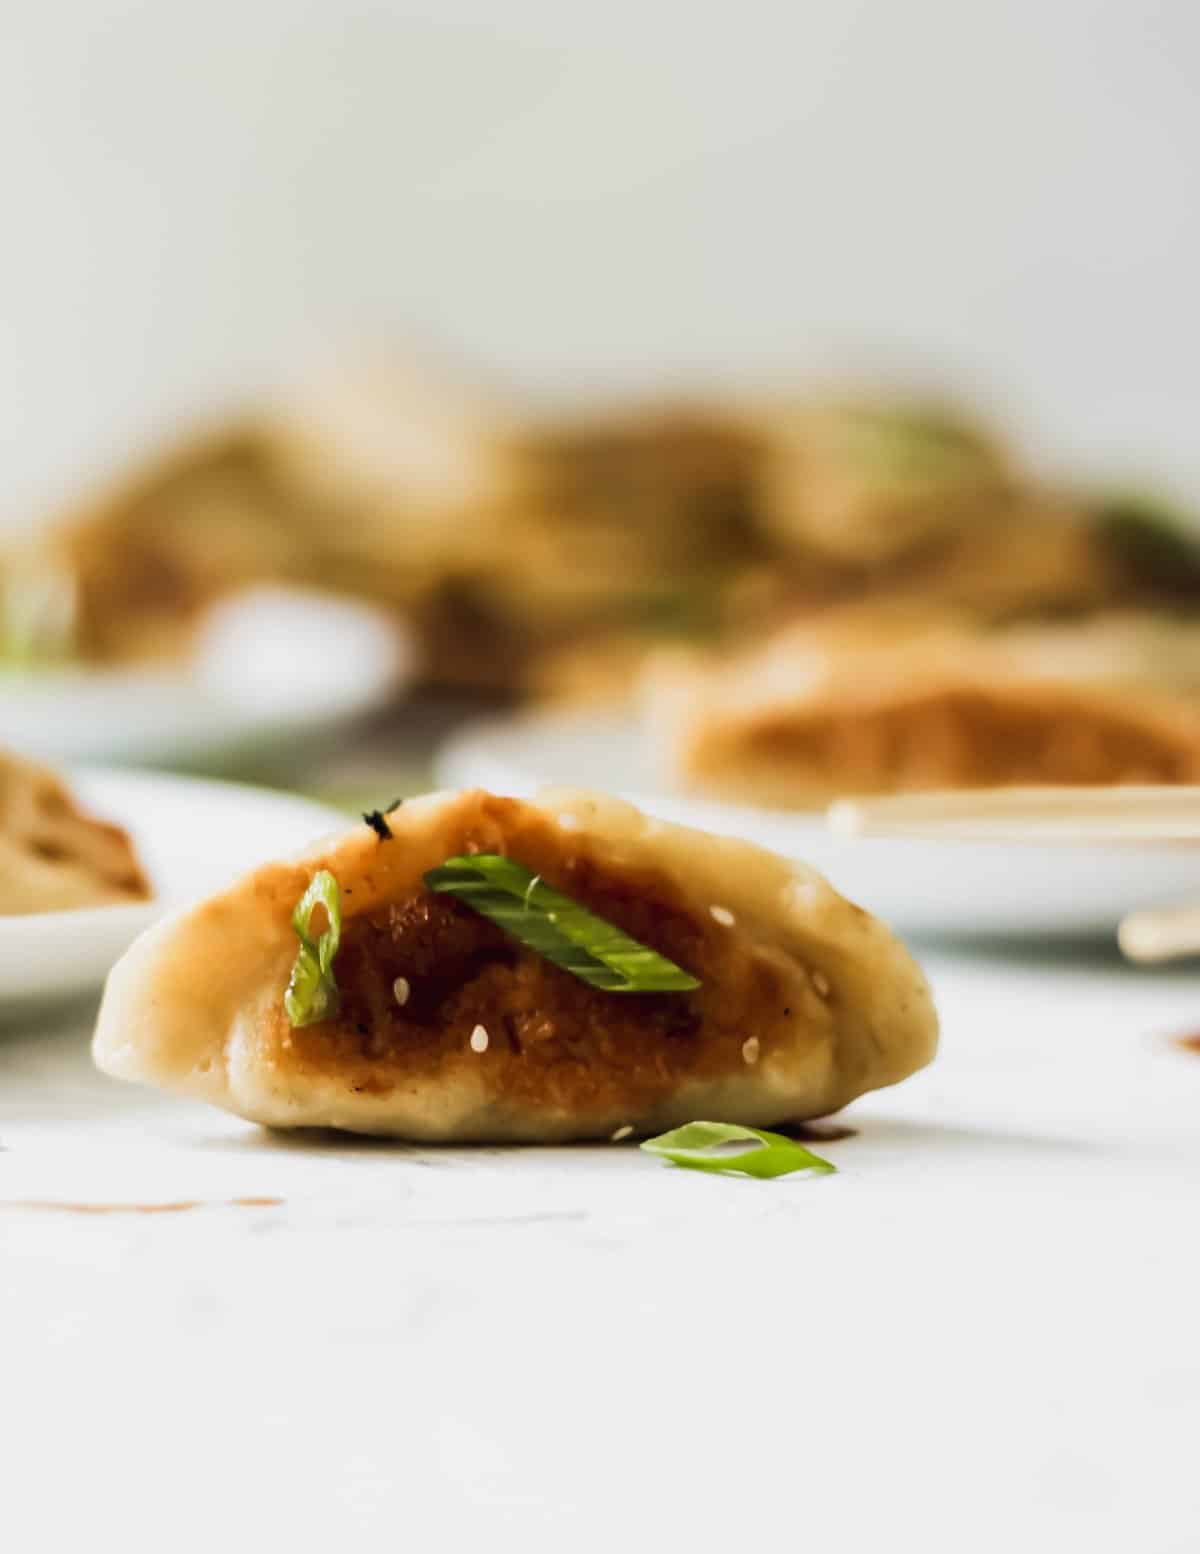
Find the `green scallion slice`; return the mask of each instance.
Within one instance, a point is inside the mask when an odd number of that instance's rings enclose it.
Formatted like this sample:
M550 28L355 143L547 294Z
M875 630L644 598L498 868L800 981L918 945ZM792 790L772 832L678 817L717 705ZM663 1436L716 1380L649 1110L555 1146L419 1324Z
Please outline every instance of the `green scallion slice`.
M434 892L450 894L500 927L520 943L591 986L615 993L683 992L700 986L697 978L549 886L521 864L498 854L453 857L424 875L425 885Z
M284 998L285 1011L292 1026L299 1027L320 1022L337 1014L339 1000L338 990L332 966L340 942L341 920L339 887L335 877L327 870L319 870L295 908L292 920L300 945ZM311 919L318 904L324 906L328 922L326 929L315 940L311 931Z
M819 1174L835 1173L837 1167L795 1141L778 1134L740 1125L697 1121L642 1142L640 1148L683 1168L724 1174L731 1173L767 1179L803 1171ZM719 1145L747 1140L751 1148L733 1153L714 1153Z

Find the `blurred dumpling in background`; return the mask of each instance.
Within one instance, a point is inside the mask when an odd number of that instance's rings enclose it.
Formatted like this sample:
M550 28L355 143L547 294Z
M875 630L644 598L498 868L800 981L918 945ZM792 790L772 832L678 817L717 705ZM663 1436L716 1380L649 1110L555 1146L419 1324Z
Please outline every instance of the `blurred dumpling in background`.
M930 609L949 608L974 612L984 620L1085 613L1124 601L1130 592L1119 564L1095 538L1080 503L1054 492L1024 491L1003 507L992 511L987 520L947 535L932 553L876 579L864 592L885 600L925 601Z
M510 449L512 410L501 394L489 394L467 376L398 353L311 376L276 402L272 419L272 447L280 480L297 506L309 508L321 559L321 577L331 585L403 606L423 597L450 575L471 573L491 557L497 520L511 503L516 478Z
M1015 482L1007 455L992 438L960 412L898 400L858 399L767 407L763 413L765 449L755 489L764 525L784 548L815 553L849 565L870 566L887 563L953 531L989 520L1004 502Z
M543 420L528 419L514 431L509 444L513 482L491 533L489 560L470 577L460 568L444 594L441 638L462 632L461 670L454 677L472 678L502 669L510 687L530 689L545 683L548 667L565 658L578 663L593 649L601 681L607 666L669 635L712 634L721 616L725 595L749 564L769 553L755 530L750 487L758 452L755 438L733 418L700 406L662 404ZM500 650L489 663L470 660L487 649L478 639L490 629ZM434 664L452 665L448 644L432 654Z
M924 599L931 607L944 606L972 611L985 621L1089 616L1092 612L1142 606L1177 614L1200 610L1200 546L1184 518L1146 500L1137 503L1028 486L1018 492L1012 503L985 523L962 530L907 566L877 576L862 592L883 599Z
M178 445L67 513L51 531L44 549L48 570L72 578L75 594L75 647L80 656L91 661L154 660L177 656L186 646L190 629L206 606L243 583L269 577L290 577L305 568L312 547L300 516L277 479L270 437L264 424L250 417Z
M590 641L608 662L614 633L652 644L660 634L712 632L725 609L725 594L752 565L766 563L772 550L757 530L750 496L759 444L739 419L700 407L657 405L562 416L517 414L502 395L487 396L445 374L400 359L310 380L277 401L168 451L60 517L43 552L44 567L73 580L77 650L86 660L157 659L183 651L198 617L229 590L264 581L314 584L365 598L407 613L423 641L425 677L433 683L522 691L538 687L557 655L582 653Z
M177 447L64 516L52 532L47 552L76 581L78 650L88 659L151 658L179 652L199 612L233 588L266 580L317 584L397 606L409 605L470 557L473 541L502 499L506 464L493 416L482 415L475 400L418 373L398 369L337 377Z
M580 600L611 619L674 608L720 584L753 553L766 551L756 531L751 488L760 455L761 439L734 417L700 404L664 402L525 426L513 445L519 477L509 518L511 539L543 565L531 568L525 586L535 609L554 619L577 620Z
M128 834L121 828L84 812L56 772L0 750L0 915L19 915L135 902L149 898L150 888Z
M1182 520L1143 500L1097 500L1048 487L1022 472L998 439L962 410L872 392L805 400L659 399L572 410L533 408L472 374L399 353L316 374L242 416L191 437L64 514L36 553L4 563L4 633L9 658L60 654L67 641L85 661L154 660L186 653L205 614L229 593L260 583L312 586L375 602L412 625L425 685L534 697L628 699L646 660L666 644L705 646L731 662L748 663L770 638L858 606L857 645L890 640L882 621L960 618L966 630L1139 609L1184 613L1200 607L1200 549Z
M1020 624L988 630L969 616L895 607L855 607L786 629L744 653L703 658L663 655L645 672L644 725L668 782L726 798L781 807L818 805L839 794L1016 784L1191 783L1200 777L1200 625L1138 614L1097 617L1087 622Z

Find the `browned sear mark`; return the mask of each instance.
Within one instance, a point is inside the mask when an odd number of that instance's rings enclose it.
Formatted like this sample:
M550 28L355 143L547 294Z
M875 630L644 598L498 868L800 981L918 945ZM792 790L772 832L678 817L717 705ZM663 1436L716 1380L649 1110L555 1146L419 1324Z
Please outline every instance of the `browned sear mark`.
M742 1065L746 1029L760 1033L767 1050L784 1006L774 970L675 900L666 881L655 879L653 897L643 896L641 882L604 878L583 862L560 868L567 893L679 964L704 970L704 986L699 992L614 995L586 984L512 940L501 929L460 902L420 890L345 924L337 966L342 1005L338 1019L286 1034L289 1064L336 1076L356 1094L386 1095L416 1074L461 1072L473 1084L481 1066L496 1093L536 1100L554 1110L622 1111L647 1106L685 1077ZM402 1003L394 992L398 981L405 986ZM474 1040L481 1027L488 1040Z
M592 986L521 943L465 903L409 880L395 854L386 852L379 868L393 868L406 882L357 911L356 900L346 903L336 969L341 1007L334 1018L298 1029L289 1025L281 998L268 1009L254 1036L262 1062L303 1084L320 1083L361 1098L413 1094L432 1084L446 1094L473 1094L497 1108L539 1108L551 1119L573 1118L605 1125L651 1113L682 1086L745 1073L756 1060L768 1074L796 1038L788 957L764 951L746 931L730 931L707 900L695 901L681 883L659 868L610 861L585 835L570 841L551 819L513 800L483 796L438 840L446 856L500 852L580 905L700 979L698 988L674 992L615 993ZM833 1019L827 1003L814 996L822 1026Z

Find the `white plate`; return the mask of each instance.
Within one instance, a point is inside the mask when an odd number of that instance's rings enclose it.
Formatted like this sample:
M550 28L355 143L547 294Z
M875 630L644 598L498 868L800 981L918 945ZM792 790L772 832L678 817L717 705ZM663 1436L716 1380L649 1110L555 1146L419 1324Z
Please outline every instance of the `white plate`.
M366 714L392 696L411 672L412 647L395 621L357 602L301 590L262 587L236 594L211 611L198 635L190 663L181 668L98 670L85 667L0 674L0 737L5 745L49 761L94 761L189 768L225 766L247 750L259 756Z
M343 814L299 797L235 785L161 774L82 769L65 774L73 792L92 813L123 825L132 835L157 894L152 902L0 918L0 1005L68 998L99 986L114 962L142 930L171 907L209 892L255 864L292 852L347 823Z
M736 835L813 864L840 890L907 933L940 937L1089 938L1112 935L1121 916L1135 908L1200 896L1200 849L1160 846L1031 844L855 839L830 835L821 815L745 807L694 798L663 790L631 718L557 712L471 724L444 746L436 768L439 784L456 787L477 785L523 797L546 785L582 785L621 794L657 816L723 834Z

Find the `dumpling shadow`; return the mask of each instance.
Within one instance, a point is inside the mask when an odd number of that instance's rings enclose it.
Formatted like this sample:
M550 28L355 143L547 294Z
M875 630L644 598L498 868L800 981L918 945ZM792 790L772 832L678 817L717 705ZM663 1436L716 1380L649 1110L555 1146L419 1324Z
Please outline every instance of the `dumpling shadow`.
M930 1147L960 1151L985 1149L991 1152L1005 1152L1028 1159L1032 1152L1084 1156L1102 1153L1102 1144L1097 1140L982 1127L969 1127L938 1122L877 1116L855 1118L854 1137L845 1140L846 1160L860 1150L869 1150L874 1146L901 1149L914 1155Z
M248 1123L244 1131L234 1134L214 1134L193 1140L196 1147L223 1151L272 1152L317 1155L413 1155L426 1147L401 1140L346 1132L330 1128L273 1129Z
M915 1159L932 1148L941 1151L1007 1153L1027 1159L1032 1152L1082 1156L1101 1153L1101 1142L1087 1139L881 1116L836 1118L778 1125L774 1130L820 1150L836 1145L836 1162L849 1164L855 1157L883 1149L900 1150ZM332 1128L300 1128L289 1130L247 1125L243 1132L211 1134L193 1139L193 1147L218 1151L368 1158L391 1157L422 1166L449 1168L482 1159L496 1159L552 1153L581 1156L603 1152L622 1156L637 1143L631 1138L622 1150L597 1140L548 1145L514 1144L423 1143L340 1131Z

